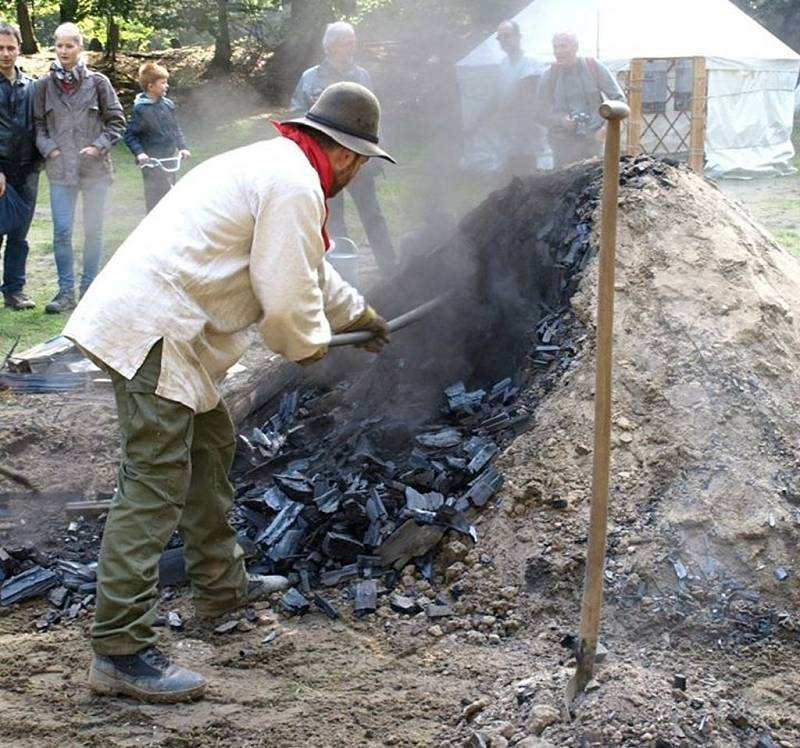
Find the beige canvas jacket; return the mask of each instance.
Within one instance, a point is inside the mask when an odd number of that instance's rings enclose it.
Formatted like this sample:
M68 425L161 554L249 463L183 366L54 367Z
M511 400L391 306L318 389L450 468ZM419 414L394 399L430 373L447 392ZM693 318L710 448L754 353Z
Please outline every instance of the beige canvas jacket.
M331 339L332 330L343 329L365 309L364 298L341 278L325 259L320 228L324 217L324 198L317 173L297 145L280 136L213 157L190 171L128 237L95 280L66 325L65 335L128 379L134 375L155 342L164 339L162 367L156 394L205 413L219 402L217 384L247 348L249 326L256 325L270 349L294 361L310 356Z

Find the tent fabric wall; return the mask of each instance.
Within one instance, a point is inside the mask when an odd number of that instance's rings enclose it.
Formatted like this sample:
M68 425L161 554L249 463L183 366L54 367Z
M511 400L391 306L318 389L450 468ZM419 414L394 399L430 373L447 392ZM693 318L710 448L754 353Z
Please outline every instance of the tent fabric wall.
M523 47L528 55L547 63L552 61L551 35L559 31L570 31L578 37L581 54L596 57L616 72L627 70L632 58L656 58L705 57L708 76L708 105L706 139L707 173L713 176L759 176L791 173L794 95L800 64L800 56L727 0L535 0L513 19L520 25ZM491 94L494 70L504 56L493 36L478 45L457 64L465 129ZM475 145L468 142L465 162L475 161Z
M792 143L794 83L797 77L797 65L788 60L783 70L774 62L759 66L756 60L746 69L735 61L712 60L708 60L709 72L707 90L708 109L705 141L706 161L706 174L715 177L745 177L783 175L795 172L791 165L794 152Z

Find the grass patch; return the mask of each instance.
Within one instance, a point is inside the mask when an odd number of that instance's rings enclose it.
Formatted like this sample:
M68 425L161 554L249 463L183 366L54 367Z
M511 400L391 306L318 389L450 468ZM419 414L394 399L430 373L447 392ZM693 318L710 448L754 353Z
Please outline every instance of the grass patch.
M776 241L782 245L785 249L795 256L800 257L800 231L793 229L776 229L771 232Z

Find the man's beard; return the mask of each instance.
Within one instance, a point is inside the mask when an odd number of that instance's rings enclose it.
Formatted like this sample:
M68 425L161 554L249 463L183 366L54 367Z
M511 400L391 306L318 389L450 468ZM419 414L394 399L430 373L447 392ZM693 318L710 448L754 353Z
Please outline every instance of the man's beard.
M333 178L333 182L329 193L329 197L333 197L343 190L357 175L362 163L356 159L349 167L338 172L334 171Z

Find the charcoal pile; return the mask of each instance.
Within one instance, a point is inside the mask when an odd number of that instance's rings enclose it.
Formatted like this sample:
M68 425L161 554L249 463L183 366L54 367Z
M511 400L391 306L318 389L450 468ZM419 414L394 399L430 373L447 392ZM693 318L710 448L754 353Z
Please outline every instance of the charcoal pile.
M0 606L7 606L33 598L46 595L51 608L36 620L35 628L42 632L63 619L74 620L85 610L94 606L96 587L96 562L82 563L63 558L57 559L43 553L33 544L28 543L18 547L0 548Z
M585 336L569 310L569 300L592 253L592 215L598 199L598 174L590 172L560 191L547 216L533 222L516 220L523 211L541 212L538 196L517 179L462 223L459 238L425 261L458 268L455 256L470 245L481 269L471 277L462 279L449 319L432 321L412 341L399 340L391 387L379 387L389 375L380 366L330 387L285 393L274 415L239 438L249 464L239 472L236 525L256 547L251 571L288 574L296 585L283 600L284 610L299 614L309 609L316 589L347 583L356 615L374 610L376 583L391 591L399 570L412 561L426 578L433 579L432 553L447 532L459 533L469 545L479 540L472 520L499 492L504 478L491 463L503 448L532 425L536 401L555 384L577 354ZM405 393L416 369L426 371L429 381L441 386L430 418L411 427L398 406L397 391ZM443 382L435 378L452 360L466 362L465 381ZM452 326L453 319L462 319L459 335L437 333L436 324ZM416 602L395 597L391 605L396 610L416 608ZM403 402L408 412L418 403ZM376 403L376 389L384 399Z
M378 415L358 420L347 419L346 383L330 391L312 390L285 394L277 413L261 426L240 437L254 464L239 481L235 522L257 548L251 570L266 573L288 573L300 587L289 592L282 603L289 612L305 612L309 601L302 595L320 587L356 582L353 591L354 612L363 614L375 609L376 578L391 588L400 569L413 559L431 575L430 552L448 531L456 532L473 544L479 538L469 516L475 509L485 506L502 486L503 478L490 464L503 445L530 425L530 412L515 403L519 391L509 377L486 389L468 390L461 381L445 389L440 417L415 435L402 422Z

